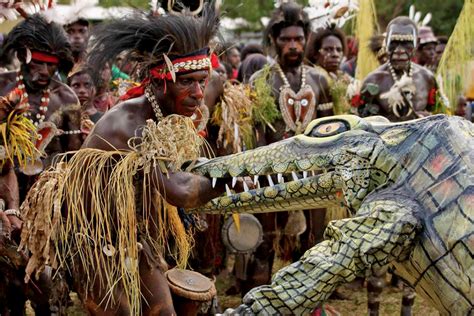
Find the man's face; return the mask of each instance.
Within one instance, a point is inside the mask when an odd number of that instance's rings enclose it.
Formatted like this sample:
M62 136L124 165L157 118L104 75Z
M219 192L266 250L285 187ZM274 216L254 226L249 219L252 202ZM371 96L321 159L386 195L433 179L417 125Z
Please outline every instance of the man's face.
M387 48L389 60L395 70L407 70L410 62L414 54L415 49L413 41L409 40L397 40L391 39L388 47ZM413 35L413 27L408 25L401 25L393 24L391 27L392 34L401 35Z
M240 58L240 53L237 48L233 47L235 48L231 48L228 53L228 60L231 65L234 69L237 69L239 67L241 59Z
M337 36L331 35L323 38L320 50L317 53L318 58L317 61L318 65L319 65L329 72L335 73L339 68L340 64L342 60L343 52L343 48L341 40Z
M436 60L436 43L426 43L428 44L421 45L417 51L418 63L423 66L428 65L434 65Z
M302 27L298 26L288 26L290 27L283 28L278 36L275 40L275 44L277 53L279 58L280 64L295 67L300 65L303 60L306 41L304 32Z
M53 76L58 69L58 65L54 63L45 62L32 59L29 64L22 64L22 73L24 77L25 82L28 87L34 90L42 90L46 89L49 85Z
M83 105L91 101L94 96L95 92L95 88L91 76L87 73L79 73L78 75L74 75L70 80L70 86L77 96L79 100L81 105Z
M223 64L221 63L220 62L218 67L214 69L215 71L219 76L219 77L223 83L224 82L227 80L227 73L225 68Z
M166 93L163 87L161 89L162 100L159 100L159 104L163 106L166 114L177 114L189 117L193 115L197 108L202 104L204 96L204 90L208 81L209 73L206 69L176 76L176 82L166 81Z
M85 52L88 42L89 34L89 30L88 26L76 22L67 26L67 32L70 44L73 52L79 54Z

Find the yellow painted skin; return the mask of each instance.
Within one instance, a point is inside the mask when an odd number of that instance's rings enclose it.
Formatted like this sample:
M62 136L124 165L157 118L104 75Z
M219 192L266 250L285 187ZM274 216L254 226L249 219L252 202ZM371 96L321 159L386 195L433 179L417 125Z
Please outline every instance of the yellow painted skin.
M201 208L189 211L222 213L233 212L263 212L314 208L340 201L338 192L354 217L330 222L325 234L326 240L307 251L300 260L281 270L273 278L271 284L252 289L243 299L244 303L234 312L242 314L308 314L325 301L336 287L359 276L365 276L373 270L389 265L421 295L430 301L442 314L465 315L474 310L474 174L474 126L463 119L440 115L401 123L389 123L381 118L364 119L354 116L347 115L318 119L309 124L304 134L247 152L214 159L197 166L194 172L217 178L249 176L270 185L241 193L229 193L225 196L213 200ZM272 179L293 179L289 182L270 184L266 176L281 173Z

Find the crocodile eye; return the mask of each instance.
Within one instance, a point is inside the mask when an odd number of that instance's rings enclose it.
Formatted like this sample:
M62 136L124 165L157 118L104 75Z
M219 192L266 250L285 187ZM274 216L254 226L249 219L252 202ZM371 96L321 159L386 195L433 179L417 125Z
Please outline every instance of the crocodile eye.
M311 136L314 137L326 137L333 136L338 134L349 130L347 124L341 121L332 121L330 122L323 122L319 125L315 126L311 132Z

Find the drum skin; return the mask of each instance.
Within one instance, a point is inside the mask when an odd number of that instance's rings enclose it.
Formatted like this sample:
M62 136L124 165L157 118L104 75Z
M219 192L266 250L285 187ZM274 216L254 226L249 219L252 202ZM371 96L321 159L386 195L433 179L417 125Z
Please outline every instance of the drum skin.
M262 226L256 217L250 214L239 214L240 218L240 230L238 230L232 217L229 217L225 222L222 228L222 240L229 251L233 253L252 253L263 241L263 231Z

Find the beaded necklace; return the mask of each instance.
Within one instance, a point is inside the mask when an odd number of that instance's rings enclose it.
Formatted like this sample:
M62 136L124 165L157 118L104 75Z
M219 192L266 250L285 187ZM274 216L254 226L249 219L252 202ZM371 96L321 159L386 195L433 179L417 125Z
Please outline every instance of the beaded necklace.
M291 130L298 134L302 132L312 119L315 112L315 98L313 89L306 82L306 74L307 70L305 66L300 66L301 70L301 85L299 90L296 94L292 89L286 76L278 63L276 63L276 69L284 84L280 87L279 106L288 131Z
M401 79L401 75L400 78L397 76L393 67L390 62L388 62L388 66L392 77L395 83ZM413 67L411 62L410 61L409 68L407 76L411 78L413 74Z
M31 106L29 103L28 94L25 88L25 85L23 81L23 76L19 73L16 78L17 84L16 88L18 89L21 95L23 104L27 105L28 109L24 114L37 128L45 120L45 116L47 112L50 99L49 100L50 91L49 87L43 91L43 95L41 98L41 102L39 107L39 111L36 115L36 120L32 119Z
M150 85L148 85L145 89L145 95L148 101L152 106L155 116L157 120L158 121L162 120L164 116L163 115L155 96L155 95L151 89Z

